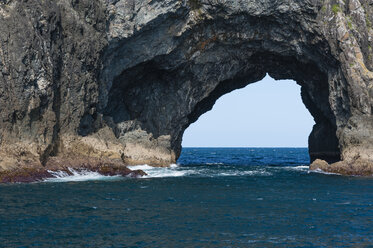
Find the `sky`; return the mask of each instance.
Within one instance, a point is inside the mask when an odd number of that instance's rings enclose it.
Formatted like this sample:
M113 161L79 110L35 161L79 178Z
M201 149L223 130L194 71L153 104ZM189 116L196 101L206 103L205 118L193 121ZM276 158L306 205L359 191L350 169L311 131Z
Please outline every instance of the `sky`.
M263 80L249 85L242 89L238 89L219 98L215 104L212 110L204 114L184 132L182 147L308 147L308 137L314 124L314 120L302 102L300 94L300 86L291 80L274 80L267 75Z

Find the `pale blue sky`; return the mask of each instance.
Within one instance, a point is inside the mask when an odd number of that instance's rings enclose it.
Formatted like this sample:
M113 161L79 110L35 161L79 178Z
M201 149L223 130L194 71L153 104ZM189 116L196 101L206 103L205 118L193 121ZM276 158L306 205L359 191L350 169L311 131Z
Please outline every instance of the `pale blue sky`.
M307 147L308 137L312 129L314 122L312 117L302 102L300 94L300 87L294 81L288 80L282 80L276 81L268 76L261 81L249 85L242 89L236 90L219 98L215 104L212 110L203 115L185 131L182 143L183 147Z

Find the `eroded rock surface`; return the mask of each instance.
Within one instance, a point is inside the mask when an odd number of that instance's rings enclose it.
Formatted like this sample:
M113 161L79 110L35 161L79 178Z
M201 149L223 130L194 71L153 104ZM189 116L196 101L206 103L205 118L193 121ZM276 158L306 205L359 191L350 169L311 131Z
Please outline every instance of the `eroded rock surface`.
M267 74L276 79L294 79L302 88L302 100L317 122L309 138L311 161L320 158L330 162L343 161L353 167L356 160L372 165L373 158L373 0L324 1L310 0L238 0L60 0L52 1L0 0L0 160L0 169L6 171L29 167L41 168L55 161L91 159L95 161L109 161L122 164L149 164L163 166L176 162L181 150L181 141L184 130L202 114L211 109L216 100L224 94L260 80Z
M337 174L344 175L352 175L369 176L373 176L373 163L370 162L364 159L359 158L355 160L345 161L341 161L330 164L323 160L317 159L311 163L310 168L310 170L320 170L324 172Z

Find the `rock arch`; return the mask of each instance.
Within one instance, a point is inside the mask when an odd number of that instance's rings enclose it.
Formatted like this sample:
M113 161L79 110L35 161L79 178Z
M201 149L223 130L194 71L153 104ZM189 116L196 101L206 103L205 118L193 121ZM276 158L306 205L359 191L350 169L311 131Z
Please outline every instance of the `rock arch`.
M344 161L322 169L351 173L372 170L373 158L373 59L372 3L367 0L331 1L294 1L162 0L144 1L136 0L58 1L51 3L10 2L0 4L0 15L8 29L0 33L6 35L17 29L25 34L26 23L15 24L10 21L20 15L25 15L30 19L32 37L29 48L17 43L11 49L20 49L24 60L6 59L3 48L9 43L1 42L0 62L12 71L1 75L2 86L11 81L25 97L16 101L16 107L3 111L1 150L6 158L2 163L4 168L17 161L21 164L26 160L46 166L66 160L79 164L83 158L94 162L101 161L117 161L132 164L146 163L158 165L165 165L175 162L181 152L181 141L184 130L202 114L210 109L218 98L226 93L262 79L267 73L275 79L294 79L302 88L302 100L316 122L309 139L310 159L320 158L329 162ZM11 77L22 63L25 69L21 77ZM5 99L15 99L14 95L0 94L1 104L5 104ZM49 46L43 47L43 41L48 41ZM38 16L38 11L43 12L43 17ZM351 168L347 172L340 168Z

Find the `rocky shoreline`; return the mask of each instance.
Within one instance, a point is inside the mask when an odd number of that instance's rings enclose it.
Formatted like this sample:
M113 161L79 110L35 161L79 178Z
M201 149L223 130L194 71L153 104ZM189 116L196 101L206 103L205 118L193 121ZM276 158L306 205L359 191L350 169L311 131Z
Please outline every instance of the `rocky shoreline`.
M104 176L118 176L136 178L147 175L143 170L132 170L122 163L118 162L108 162L98 160L86 162L78 162L78 160L66 159L62 166L61 161L56 160L45 167L36 166L24 168L24 167L6 171L0 171L0 183L25 183L40 182L50 178L55 178L55 172L63 172L68 175L73 175L73 172L96 172ZM309 168L311 171L320 170L324 172L347 176L358 176L373 177L373 168L371 162L358 159L350 163L343 161L330 164L324 160L317 159L310 164Z
M144 171L140 170L132 170L123 164L119 162L110 162L97 160L93 161L88 160L84 162L79 162L78 160L72 161L71 159L67 159L61 165L59 161L54 161L49 163L45 167L41 166L31 166L26 168L22 167L10 170L4 171L0 171L0 183L29 183L42 181L49 178L54 178L56 177L54 172L63 172L69 175L73 175L72 170L79 172L96 172L104 176L118 176L136 178L141 177L147 175Z

